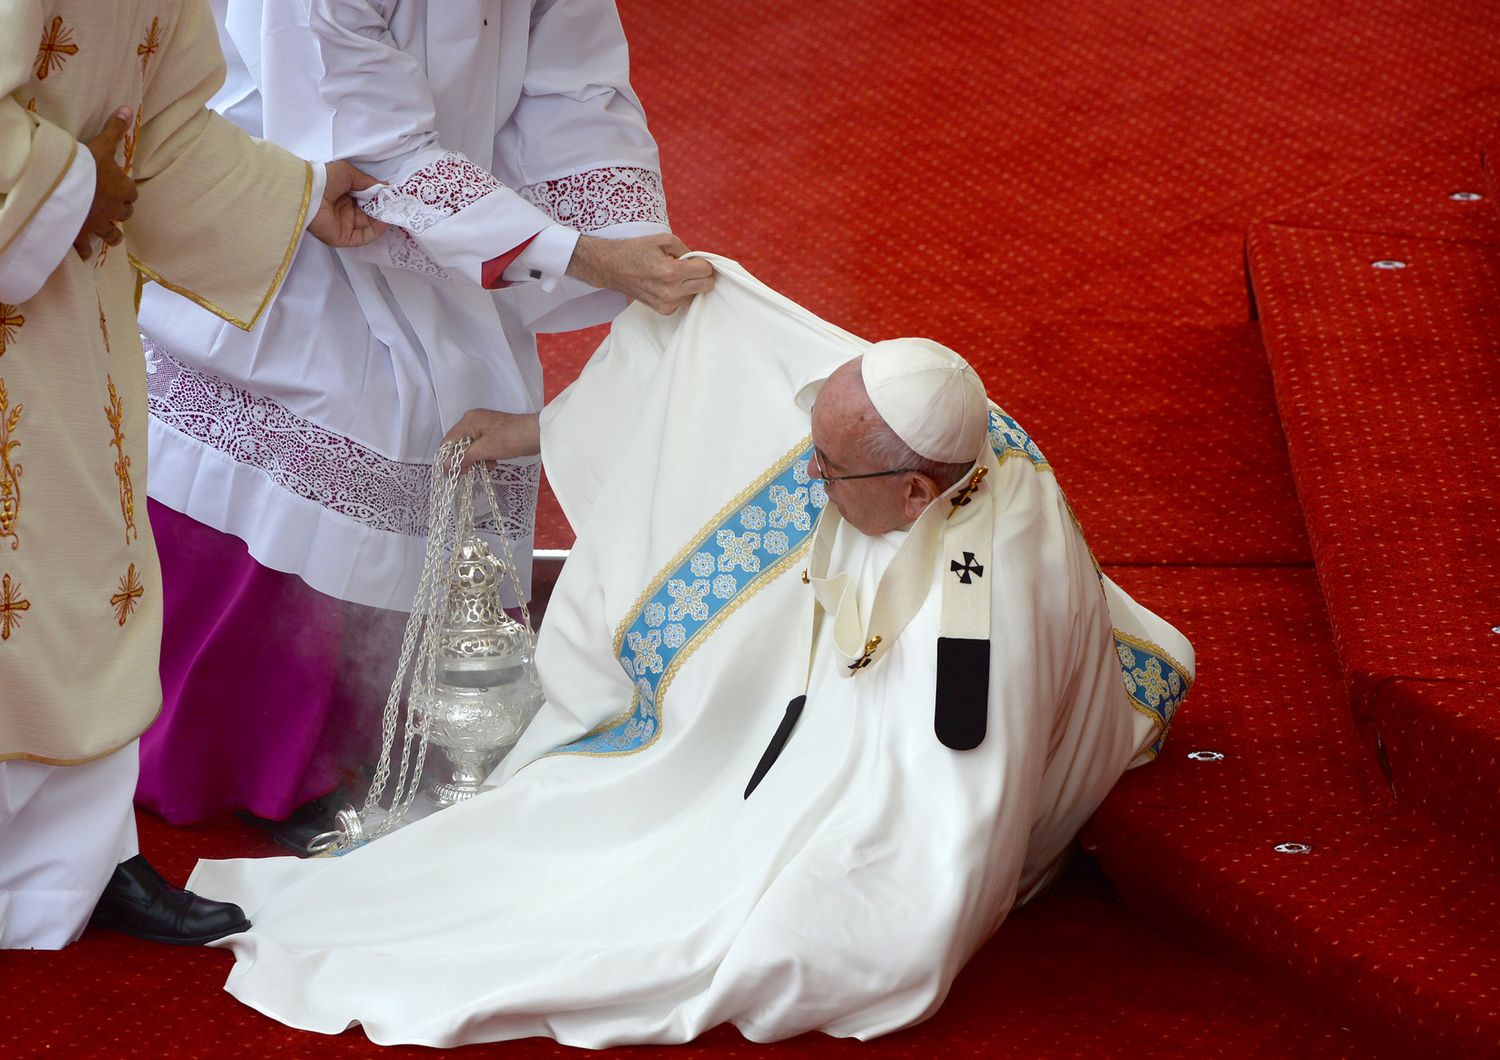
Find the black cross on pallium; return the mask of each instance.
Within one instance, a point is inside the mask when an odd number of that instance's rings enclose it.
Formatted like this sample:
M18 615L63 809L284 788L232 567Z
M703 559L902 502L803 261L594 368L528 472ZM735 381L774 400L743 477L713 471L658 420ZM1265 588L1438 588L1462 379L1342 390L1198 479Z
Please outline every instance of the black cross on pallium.
M877 635L866 641L864 653L847 667L852 671L857 672L871 664L874 652L881 642L881 636Z
M975 555L971 552L965 551L963 555L964 560L962 564L956 560L950 562L950 570L957 575L962 584L972 584L972 577L983 577L983 565L977 564Z
M988 473L988 467L980 465L971 476L968 483L951 498L952 509L949 513L950 517L954 511L969 504L974 493L979 489L980 484Z

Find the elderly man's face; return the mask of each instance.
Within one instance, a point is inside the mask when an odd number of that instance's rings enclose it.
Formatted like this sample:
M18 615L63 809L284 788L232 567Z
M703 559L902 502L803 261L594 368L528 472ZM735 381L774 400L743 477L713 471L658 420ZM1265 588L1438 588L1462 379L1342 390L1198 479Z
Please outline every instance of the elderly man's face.
M872 466L862 450L870 428L882 422L866 394L859 372L859 361L845 362L831 374L818 393L811 415L811 433L818 455L809 465L809 473L815 477L832 476L833 481L824 481L828 497L848 523L865 534L876 535L909 526L933 496L931 480L916 473L838 481L839 476L884 471L888 468Z

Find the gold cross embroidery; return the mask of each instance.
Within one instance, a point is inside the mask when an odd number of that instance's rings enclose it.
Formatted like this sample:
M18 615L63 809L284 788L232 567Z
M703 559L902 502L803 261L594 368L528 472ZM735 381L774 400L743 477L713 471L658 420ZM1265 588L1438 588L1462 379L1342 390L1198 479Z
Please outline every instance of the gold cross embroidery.
M949 517L960 508L969 504L972 498L972 494L976 492L988 472L988 466L981 465L974 471L966 485L955 494L951 500L952 507L948 513Z
M19 624L22 612L30 611L31 602L21 596L18 583L14 582L7 572L0 581L0 640L8 640L14 627Z
M26 318L20 314L16 306L0 302L0 356L4 355L10 343L14 341L18 330L26 323Z
M875 651L882 641L882 636L876 635L868 640L865 645L864 653L853 663L848 666L850 670L856 672L870 665Z
M121 577L118 590L110 599L110 603L114 607L118 624L123 627L144 594L144 588L140 581L134 563L130 563L127 573Z
M37 53L35 77L39 80L45 80L49 74L62 68L68 57L78 53L79 48L73 39L73 29L65 25L62 16L56 16L44 33Z
M151 25L146 36L137 48L137 53L140 57L142 73L144 76L151 58L155 56L159 50L161 43L161 35L159 18L153 17Z

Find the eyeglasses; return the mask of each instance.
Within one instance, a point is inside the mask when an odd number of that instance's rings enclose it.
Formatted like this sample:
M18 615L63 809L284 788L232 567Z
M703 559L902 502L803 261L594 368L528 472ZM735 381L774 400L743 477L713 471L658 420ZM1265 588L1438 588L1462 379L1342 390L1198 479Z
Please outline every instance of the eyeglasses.
M904 473L917 471L919 469L908 467L903 467L880 471L845 475L832 475L828 473L824 464L821 451L815 447L813 455L819 478L826 482L833 482L886 477Z

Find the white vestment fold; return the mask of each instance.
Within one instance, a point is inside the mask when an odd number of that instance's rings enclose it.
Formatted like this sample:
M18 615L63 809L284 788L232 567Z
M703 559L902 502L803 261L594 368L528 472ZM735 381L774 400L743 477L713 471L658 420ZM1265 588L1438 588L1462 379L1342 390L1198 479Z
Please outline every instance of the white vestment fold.
M717 287L671 318L631 308L581 377L544 412L543 459L579 538L550 603L537 655L548 702L497 774L498 788L336 859L201 862L190 884L204 895L242 903L256 926L223 942L238 958L226 989L286 1024L334 1034L357 1021L374 1041L446 1045L544 1034L577 1046L685 1041L726 1020L757 1041L814 1030L867 1039L922 1020L938 1008L958 970L1016 903L1047 881L1080 826L1125 768L1157 747L1192 675L1187 644L1148 610L1133 608L1136 682L1127 683L1105 588L1045 459L1010 417L992 410L994 543L983 581L992 595L988 728L977 749L955 752L935 738L933 694L946 553L932 566L930 591L897 639L868 666L851 673L826 621L813 633L812 588L800 577L825 493L809 472L808 418L792 395L868 346L766 288L730 261L716 257ZM901 546L902 533L868 539L844 525L833 542L830 563L852 577L860 621L871 621L868 596ZM749 798L744 788L791 699L806 690L807 705L783 752Z

